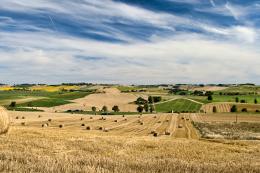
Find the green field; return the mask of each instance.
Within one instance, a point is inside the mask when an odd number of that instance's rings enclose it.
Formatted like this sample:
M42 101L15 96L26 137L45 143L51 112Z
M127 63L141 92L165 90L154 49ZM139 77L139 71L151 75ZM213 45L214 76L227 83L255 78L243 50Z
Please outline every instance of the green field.
M155 105L156 111L159 112L173 112L198 112L200 109L202 105L185 99L178 99L176 100L175 100L159 104Z
M28 98L32 97L35 98L39 97L39 100L35 100L21 103L16 105L18 106L16 107L51 107L65 104L70 103L70 100L74 100L75 99L84 97L94 92L95 91L88 90L86 91L71 91L73 92L65 91L54 92L40 91L0 91L0 104L6 106L7 106L13 101L15 101L21 99Z
M217 94L213 95L213 99L212 101L208 101L207 98L207 96L191 96L187 97L197 101L204 103L219 102L235 102L236 97L240 98L238 99L241 100L245 100L247 104L248 103L254 103L254 100L257 99L259 104L260 102L260 96L258 95L239 95L235 96L221 95L215 95Z

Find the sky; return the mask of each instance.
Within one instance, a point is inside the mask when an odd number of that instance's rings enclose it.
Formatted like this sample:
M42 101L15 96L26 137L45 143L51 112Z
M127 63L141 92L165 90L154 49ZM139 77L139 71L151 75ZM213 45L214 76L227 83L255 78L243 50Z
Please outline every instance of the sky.
M0 83L16 84L21 83L45 83L80 82L107 83L134 84L185 83L241 83L250 82L260 84L260 0L72 0L1 0L0 5Z

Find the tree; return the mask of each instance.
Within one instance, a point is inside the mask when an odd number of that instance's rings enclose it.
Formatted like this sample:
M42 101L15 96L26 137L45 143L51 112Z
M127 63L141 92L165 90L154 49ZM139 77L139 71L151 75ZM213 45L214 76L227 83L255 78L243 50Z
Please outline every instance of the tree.
M143 112L143 108L140 104L137 108L137 110L140 114L141 113Z
M146 103L144 106L145 113L146 112L150 111L149 110L149 105Z
M237 112L237 106L235 105L234 104L231 108L230 112Z
M213 106L213 113L216 113L217 111L217 110L216 106Z
M255 98L254 103L257 104L258 102L257 98L256 100Z
M103 106L102 109L103 112L107 113L108 109L107 106Z
M237 97L236 96L235 100L238 104L239 101L239 98Z
M120 111L119 106L115 105L116 106L113 106L112 110L115 112L119 112Z
M148 101L150 104L153 103L153 98L154 97L150 96L148 97Z
M210 101L214 100L213 99L212 95L208 95L208 100Z
M94 106L91 108L93 112L96 112L97 108Z
M148 101L141 97L138 97L136 101L134 102L139 105L144 104L148 103L146 102Z
M240 100L240 103L246 103L246 100L242 99L244 100Z
M155 110L153 105L150 105L150 109L149 110L151 114L154 110Z
M15 101L11 102L12 103L8 106L11 107L16 107L16 102Z

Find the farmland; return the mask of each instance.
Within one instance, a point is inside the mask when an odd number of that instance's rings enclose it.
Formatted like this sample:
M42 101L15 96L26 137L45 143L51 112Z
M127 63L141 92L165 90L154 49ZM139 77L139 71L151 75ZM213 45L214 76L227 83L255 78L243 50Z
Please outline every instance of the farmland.
M156 104L156 111L159 112L191 112L198 112L200 110L201 104L199 104L195 102L189 100L183 99L176 99L171 101L158 104Z
M8 172L24 172L28 171L33 172L80 172L83 170L87 172L178 172L207 172L255 172L259 171L259 148L260 143L256 141L239 141L235 142L221 141L215 142L199 140L199 133L192 125L191 120L197 114L168 114L148 115L130 115L124 117L120 115L114 116L106 116L106 120L101 120L101 116L79 115L75 114L71 115L63 113L34 113L10 112L13 124L8 135L0 137L1 156L0 161L1 170ZM49 123L49 127L41 127L45 123ZM59 128L59 124L63 124L63 128ZM152 132L158 133L156 138ZM169 132L169 135L165 135L165 131ZM143 126L138 122L143 122ZM23 121L25 125L20 125ZM90 130L85 129L90 126ZM101 126L104 130L99 130ZM201 114L200 118L204 118Z
M87 88L69 91L64 90L54 91L38 90L31 91L13 90L0 92L1 100L4 105L9 105L11 101L16 101L17 105L8 112L11 117L11 125L9 133L0 137L0 149L0 169L6 172L79 172L126 172L235 172L258 172L260 148L259 138L260 116L255 111L260 104L228 102L208 102L206 96L174 95L158 88L148 88L139 92L125 92L117 87L98 86L94 91ZM148 100L148 96L160 96L161 100L153 104L156 111L137 113L136 99L140 97ZM230 108L233 104L237 105L237 113L230 113ZM113 105L119 105L120 112L112 112ZM104 105L109 109L107 115L101 110ZM97 112L90 111L93 106L97 108ZM246 107L248 111L241 114L241 110ZM212 112L214 105L217 109L217 113ZM205 113L199 113L202 109Z

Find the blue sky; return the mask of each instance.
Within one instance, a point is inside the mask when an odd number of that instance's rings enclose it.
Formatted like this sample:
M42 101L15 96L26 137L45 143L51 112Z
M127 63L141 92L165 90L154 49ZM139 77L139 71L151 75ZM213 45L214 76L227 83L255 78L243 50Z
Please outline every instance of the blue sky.
M260 0L254 0L131 0L39 0L32 1L26 0L1 0L0 11L0 83L49 83L72 82L89 82L133 84L174 83L238 83L249 82L260 83L260 42L259 38L260 24Z

